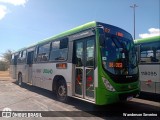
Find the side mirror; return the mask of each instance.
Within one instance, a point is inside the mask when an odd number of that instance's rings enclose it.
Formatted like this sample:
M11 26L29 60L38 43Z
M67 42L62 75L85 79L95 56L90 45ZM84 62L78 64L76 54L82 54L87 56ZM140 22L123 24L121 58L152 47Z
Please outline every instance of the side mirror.
M100 46L104 46L105 44L105 36L104 35L100 35L99 40Z

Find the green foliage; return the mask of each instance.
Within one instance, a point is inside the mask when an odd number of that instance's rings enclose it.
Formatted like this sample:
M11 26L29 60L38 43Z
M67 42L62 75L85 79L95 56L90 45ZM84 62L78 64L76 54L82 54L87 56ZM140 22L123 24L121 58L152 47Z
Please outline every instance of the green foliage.
M7 50L6 52L2 54L2 57L4 60L5 61L8 63L10 63L12 52L11 50Z
M13 52L12 50L7 50L4 54L3 52L1 56L2 60L0 60L0 71L4 71L8 69L10 64L11 56Z
M7 62L3 61L0 61L0 71L6 71L7 70L9 66L8 67Z

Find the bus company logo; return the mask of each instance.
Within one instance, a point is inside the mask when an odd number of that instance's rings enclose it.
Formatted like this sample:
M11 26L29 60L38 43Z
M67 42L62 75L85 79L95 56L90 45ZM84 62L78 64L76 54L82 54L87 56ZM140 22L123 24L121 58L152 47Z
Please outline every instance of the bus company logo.
M12 117L12 110L9 108L4 108L2 112L2 117L8 118Z
M43 73L52 74L53 72L53 70L51 69L45 69L44 68Z

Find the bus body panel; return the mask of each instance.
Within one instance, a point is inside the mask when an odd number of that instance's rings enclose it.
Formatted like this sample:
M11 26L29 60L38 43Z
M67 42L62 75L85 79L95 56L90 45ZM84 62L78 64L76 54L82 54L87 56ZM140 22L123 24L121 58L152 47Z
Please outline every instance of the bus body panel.
M72 81L72 65L71 63L67 63L67 68L65 69L57 69L55 65L59 63L42 63L40 64L33 64L32 73L32 79L33 83L31 83L35 86L37 86L45 89L50 90L52 91L52 87L53 81L55 76L58 75L63 76L66 81L66 82L70 89L72 89L70 85L70 84ZM68 95L70 96L72 94L70 90L68 90Z
M158 64L140 64L139 67L140 75L141 87L141 91L149 92L154 93L160 93L159 88L160 88L159 83L160 85L160 65Z
M96 98L97 96L96 103L98 105L103 105L116 103L120 101L128 101L134 97L136 97L140 90L139 88L134 89L132 90L120 92L112 92L105 90L107 89L101 88L96 88L96 96L97 94ZM138 82L137 84L139 84ZM102 94L103 93L105 94Z
M16 72L17 79L18 81L18 75L21 74L22 74L22 82L27 83L27 78L26 80L27 74L25 73L29 73L26 71L28 71L27 66L26 64L18 64L17 67L17 74Z
M17 66L15 65L10 65L9 73L10 73L11 78L16 79L17 78L16 76L17 72L16 74L17 68Z
M155 37L151 37L140 39L135 40L134 42L137 47L137 53L139 65L139 72L140 78L139 76L140 82L140 87L142 92L144 92L160 94L160 36L153 36Z

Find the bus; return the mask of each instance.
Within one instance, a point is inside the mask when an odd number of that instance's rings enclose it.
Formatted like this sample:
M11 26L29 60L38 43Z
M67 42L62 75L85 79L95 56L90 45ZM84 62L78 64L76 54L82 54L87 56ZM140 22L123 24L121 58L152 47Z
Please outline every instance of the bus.
M43 40L35 44L25 48L23 48L13 53L12 56L10 69L12 78L17 79L19 85L25 83L42 88L55 92L58 100L64 102L69 98L67 97L72 97L86 101L98 105L102 105L114 103L122 101L127 101L134 97L138 96L140 90L138 77L139 77L138 71L138 67L134 43L132 37L129 33L122 29L111 25L99 22L93 21L77 27L52 37Z
M135 40L134 42L137 48L138 61L139 65L140 84L140 86L142 93L149 93L157 95L160 94L160 36L155 36L153 37L152 37L140 39Z

